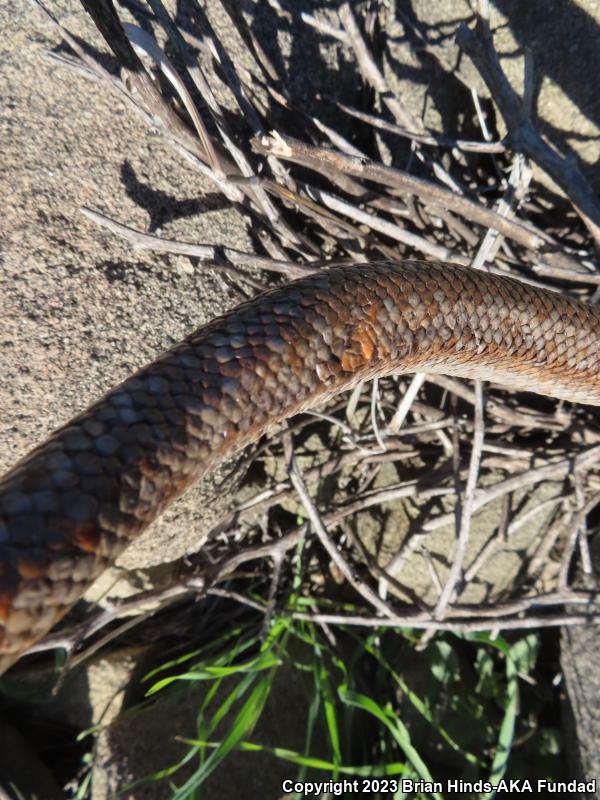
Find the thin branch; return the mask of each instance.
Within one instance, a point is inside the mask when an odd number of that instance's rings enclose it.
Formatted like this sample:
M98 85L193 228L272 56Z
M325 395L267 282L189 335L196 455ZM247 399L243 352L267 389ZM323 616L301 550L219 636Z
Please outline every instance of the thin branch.
M507 220L479 203L465 198L424 179L418 178L406 172L369 160L352 157L333 150L313 146L291 137L272 132L269 136L255 137L252 141L252 147L256 152L266 155L275 154L281 159L304 165L319 172L325 167L336 170L342 173L397 189L450 210L472 221L487 227L494 228L515 241L536 251L552 240L547 234L521 222Z
M481 380L475 380L475 401L474 432L468 478L462 502L462 509L459 532L452 565L442 592L434 612L434 617L439 620L445 615L446 608L456 593L463 574L463 566L470 535L471 523L474 508L475 494L478 479L484 436L483 395Z
M488 488L479 490L476 494L473 501L472 510L477 511L485 505L509 492L516 491L543 481L552 480L560 480L566 478L577 465L589 467L600 461L600 446L594 446L573 457L562 459L554 463L537 468L530 469L517 475L499 482ZM452 522L454 514L450 512L439 516L423 524L423 530L432 531Z
M396 124L387 121L375 115L366 113L338 101L336 106L349 115L381 130L414 140L421 144L452 149L456 149L466 152L497 154L506 152L506 146L501 142L486 141L482 142L448 138L431 131L424 133L418 133Z
M321 543L335 564L351 586L370 604L386 617L393 616L393 612L387 603L383 602L373 590L356 577L353 571L329 535L319 513L310 496L301 475L293 450L291 436L288 432L284 437L284 443L290 479L299 497L310 520L311 524Z
M194 257L210 263L211 267L224 269L246 279L251 276L238 270L231 264L226 263L224 259L272 272L283 274L291 278L301 277L315 272L318 264L305 265L297 262L279 261L222 245L196 244L172 240L145 233L117 222L103 214L83 206L81 212L91 221L109 230L114 234L127 240L135 250L149 250L155 252L166 252Z
M300 612L292 612L291 616L295 619L315 622L320 624L341 625L375 628L382 627L396 627L465 633L491 630L492 622L488 619L464 622L453 620L444 621L428 619L418 619L411 614L401 615L386 619L377 617L325 613L311 614ZM505 618L493 621L494 630L529 630L548 627L600 624L600 613L572 614L538 615L521 618Z
M416 373L413 377L399 404L397 409L389 423L388 428L392 433L398 433L418 393L428 376L423 373Z

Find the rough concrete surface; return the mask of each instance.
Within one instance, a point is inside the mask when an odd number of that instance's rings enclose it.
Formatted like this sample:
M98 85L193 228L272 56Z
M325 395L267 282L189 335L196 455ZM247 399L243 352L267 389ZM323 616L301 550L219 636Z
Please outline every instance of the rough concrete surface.
M60 36L33 3L5 0L0 10L0 188L0 474L55 428L126 376L199 325L239 300L238 294L221 277L174 256L134 253L127 245L87 222L78 210L85 204L131 226L187 241L219 243L250 250L246 220L226 204L209 183L172 154L170 148L105 89L47 60L43 54L59 44ZM541 1L524 4L498 0L491 8L509 23L499 33L504 66L518 87L523 61L510 56L514 44L532 46L542 88L537 108L548 134L575 147L592 173L598 156L598 97L588 83L576 77L597 73L598 49L579 46L581 33L600 23L598 4L592 0L556 3L557 22L553 27ZM193 717L192 697L187 708L120 724L101 740L94 789L95 800L111 797L125 774L137 777L155 767L162 734L171 741ZM175 559L198 542L231 499L224 493L217 495L206 480L180 500L120 562L129 567L144 567ZM399 47L389 69L410 108L417 114L425 107L427 123L451 136L460 114L472 112L465 89L424 55L421 60ZM117 695L121 697L133 668L129 658L117 665L101 662L71 695L71 723L83 726L97 721ZM468 3L452 0L397 4L397 25L403 21L400 11L421 26L470 14ZM287 30L277 33L298 91L310 94L310 85L302 82L302 67L314 67L307 51L293 37L294 14L287 14ZM106 51L76 0L57 0L51 8L67 28ZM213 783L214 796L234 798L246 772L243 762L228 785ZM268 796L257 772L244 785L246 797L277 796L273 785ZM576 665L581 653L594 647L593 640L580 647L570 635L564 642ZM589 728L598 729L597 719L583 714L578 733L589 742ZM597 700L584 694L589 681L570 684L587 708ZM455 56L448 26L444 52L450 64ZM334 87L335 69L322 74L326 92ZM77 716L77 700L87 695L92 702ZM288 703L285 725L292 729L294 708ZM167 796L140 789L132 798ZM301 691L293 691L298 711L303 713ZM146 731L153 747L145 746L139 731ZM494 509L487 529L496 524Z

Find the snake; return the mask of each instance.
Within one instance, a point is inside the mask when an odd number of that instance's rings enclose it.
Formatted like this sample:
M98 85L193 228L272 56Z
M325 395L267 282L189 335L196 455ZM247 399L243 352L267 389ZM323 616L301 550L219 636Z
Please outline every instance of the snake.
M0 479L0 675L61 619L101 573L176 498L213 467L293 415L321 403L367 379L401 373L424 372L490 380L510 388L600 406L600 310L593 305L503 275L440 262L405 260L333 265L267 291L212 320L127 379L53 433Z

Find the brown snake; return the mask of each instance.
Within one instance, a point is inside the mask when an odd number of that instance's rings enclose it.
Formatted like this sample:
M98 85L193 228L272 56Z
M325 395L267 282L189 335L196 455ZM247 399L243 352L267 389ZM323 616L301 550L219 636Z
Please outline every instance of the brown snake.
M513 387L600 406L600 309L506 278L449 265L407 261L334 267L267 292L212 321L128 379L53 434L0 480L0 675L63 616L101 572L176 498L208 469L265 432L272 425L365 379L396 372L424 371L490 379Z

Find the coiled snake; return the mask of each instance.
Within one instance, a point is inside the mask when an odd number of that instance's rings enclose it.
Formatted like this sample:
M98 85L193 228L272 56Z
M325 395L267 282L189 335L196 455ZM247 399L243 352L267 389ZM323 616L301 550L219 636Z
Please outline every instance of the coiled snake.
M405 261L332 267L263 294L212 321L127 380L53 434L0 479L0 674L62 617L100 573L177 497L209 468L262 434L274 424L368 378L396 372L424 371L490 379L512 387L591 404L600 405L600 309L507 278L440 263Z

